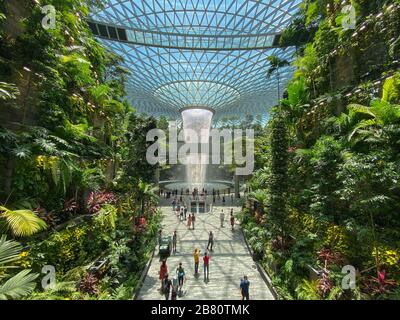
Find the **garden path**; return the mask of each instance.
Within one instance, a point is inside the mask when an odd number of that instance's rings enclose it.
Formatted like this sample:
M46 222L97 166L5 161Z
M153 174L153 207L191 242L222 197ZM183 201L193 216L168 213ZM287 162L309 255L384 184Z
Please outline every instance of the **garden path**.
M167 263L170 276L174 272L181 261L186 272L187 280L183 288L183 295L177 299L188 300L236 300L241 299L239 288L240 279L245 275L249 276L250 286L250 300L273 300L274 298L268 287L260 275L247 247L239 225L235 225L235 230L231 231L228 218L229 206L215 206L211 214L196 214L195 230L187 230L186 221L181 222L172 209L169 201L162 199L160 205L163 217L162 223L163 235L172 235L173 231L177 230L178 237L177 252L168 258ZM158 277L160 262L157 248L151 263L150 267L138 296L138 300L158 300L165 299L159 290L160 284ZM202 258L207 245L209 230L214 232L214 251L210 253L210 274L208 282L204 282ZM194 273L193 251L196 247L202 251L200 258L199 276L195 278ZM220 228L219 212L224 209L226 219L224 227ZM241 208L233 206L234 212L238 212Z

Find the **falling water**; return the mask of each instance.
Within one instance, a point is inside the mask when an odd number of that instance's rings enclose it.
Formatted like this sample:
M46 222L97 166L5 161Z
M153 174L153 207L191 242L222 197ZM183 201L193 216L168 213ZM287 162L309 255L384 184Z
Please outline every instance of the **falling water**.
M202 144L208 143L209 139L212 118L213 114L210 110L197 108L192 108L190 109L186 109L182 111L183 127L185 139L185 143L193 142L188 131L190 129L196 132L199 139L199 143ZM206 176L207 163L208 157L208 153L202 153L200 146L198 152L199 153L191 153L186 156L186 181L189 187L192 191L195 187L200 190L204 187Z

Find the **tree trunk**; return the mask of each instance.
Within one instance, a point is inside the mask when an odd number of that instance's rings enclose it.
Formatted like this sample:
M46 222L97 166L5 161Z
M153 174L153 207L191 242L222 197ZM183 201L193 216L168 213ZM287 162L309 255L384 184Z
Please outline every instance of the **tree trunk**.
M235 197L238 198L240 197L240 185L239 176L235 175L234 177L235 189Z

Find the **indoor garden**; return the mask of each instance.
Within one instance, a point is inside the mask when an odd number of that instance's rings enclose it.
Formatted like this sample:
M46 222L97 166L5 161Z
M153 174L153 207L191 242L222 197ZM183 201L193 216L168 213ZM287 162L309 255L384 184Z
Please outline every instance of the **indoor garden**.
M196 1L98 0L0 0L0 300L400 300L400 0L200 0Z

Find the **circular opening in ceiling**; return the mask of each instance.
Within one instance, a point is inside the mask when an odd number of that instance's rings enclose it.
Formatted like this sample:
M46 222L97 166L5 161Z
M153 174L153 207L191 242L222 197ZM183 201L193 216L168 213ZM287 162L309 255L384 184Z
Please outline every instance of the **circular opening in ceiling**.
M168 83L156 89L153 94L156 98L165 103L170 104L172 103L178 110L185 106L199 105L216 110L223 105L236 102L240 99L240 93L235 89L227 85L210 81L180 81L178 82L174 82Z

